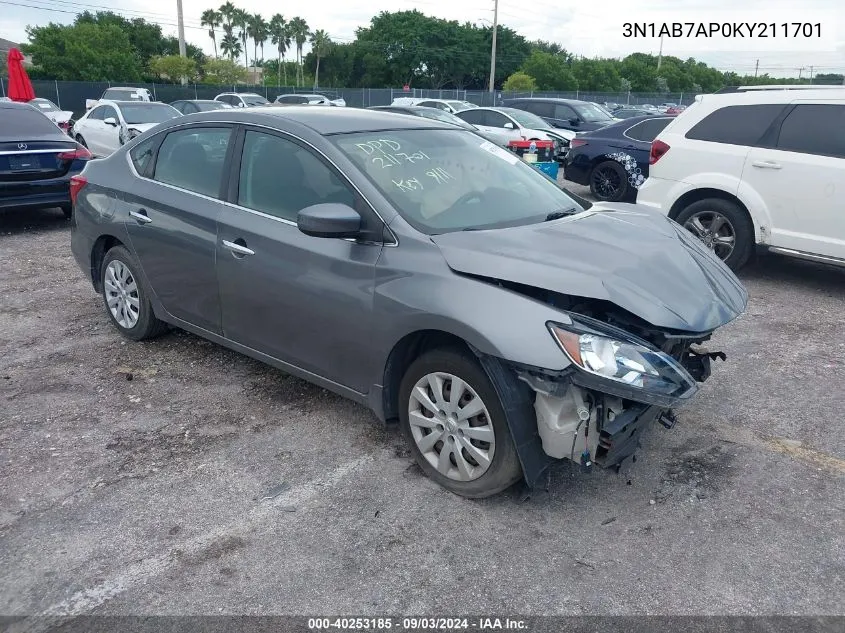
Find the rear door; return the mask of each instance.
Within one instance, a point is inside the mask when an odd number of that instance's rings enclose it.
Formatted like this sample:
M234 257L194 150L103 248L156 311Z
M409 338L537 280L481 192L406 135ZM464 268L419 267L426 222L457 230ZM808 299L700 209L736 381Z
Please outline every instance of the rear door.
M106 125L103 120L105 116L106 108L113 110L112 106L101 105L94 108L83 121L82 127L78 130L78 134L82 136L85 143L93 154L101 157L109 154L105 147L106 131L105 132Z
M771 221L771 245L845 260L845 150L845 101L818 101L796 100L780 122L779 128L763 143L766 147L753 147L747 156L743 178L765 201Z
M220 194L228 159L232 126L217 123L186 126L152 138L135 146L129 153L138 177L135 186L124 193L121 208L133 248L153 291L167 312L176 318L216 334L220 333L220 304L215 267L216 251L217 217L222 207ZM156 155L147 159L151 150Z

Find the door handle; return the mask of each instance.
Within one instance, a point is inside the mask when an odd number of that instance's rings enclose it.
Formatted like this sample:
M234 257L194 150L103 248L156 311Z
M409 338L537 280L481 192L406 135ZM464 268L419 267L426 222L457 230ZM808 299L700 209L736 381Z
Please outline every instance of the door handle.
M147 224L152 222L152 220L146 213L145 209L140 209L137 211L130 211L129 215L136 220L139 224Z
M234 242L226 240L222 240L223 246L230 250L235 256L239 255L243 256L248 255L255 255L254 251L250 249L243 243ZM239 240L237 241L243 242L243 240Z
M752 166L760 168L775 169L781 169L782 166L780 164L773 161L753 161Z

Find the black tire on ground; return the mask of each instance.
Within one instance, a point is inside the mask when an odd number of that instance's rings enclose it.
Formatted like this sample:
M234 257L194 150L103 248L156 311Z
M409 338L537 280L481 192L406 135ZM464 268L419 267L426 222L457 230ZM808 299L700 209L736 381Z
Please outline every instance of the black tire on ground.
M123 246L115 246L108 251L104 257L100 273L102 281L102 295L106 311L113 324L123 336L136 341L151 339L161 335L168 330L168 325L156 317L149 299L147 290L138 275L139 266L133 255ZM110 291L107 284L106 275L107 268L112 261L120 261L128 270L136 288L138 304L138 317L136 323L130 328L124 327L116 320L109 307L108 303Z
M678 214L676 221L683 226L691 218L699 213L714 212L718 213L728 220L734 233L735 239L733 250L725 257L720 254L718 250L716 252L728 267L735 271L741 269L748 261L754 250L754 230L752 222L749 216L738 204L731 201L719 198L707 198L695 202L687 206Z
M518 457L498 394L489 378L472 353L466 350L445 348L428 351L414 361L407 370L401 382L399 393L399 407L400 425L417 463L426 475L451 492L469 498L482 498L494 495L508 488L521 478L522 472ZM441 473L425 459L413 437L409 420L409 406L412 389L422 377L433 372L445 372L461 378L474 390L486 406L494 432L495 446L493 458L488 470L474 481L459 481L451 479Z
M79 134L77 134L75 138L76 141L84 147L88 147L86 142L83 137Z
M615 160L608 160L597 164L593 168L590 173L589 180L591 193L600 201L611 202L617 202L622 200L629 195L629 190L628 175L623 166ZM608 180L616 185L614 193L609 193L601 187L602 180Z
M72 206L73 205L62 205L61 209L66 219L70 219L72 216L73 211Z

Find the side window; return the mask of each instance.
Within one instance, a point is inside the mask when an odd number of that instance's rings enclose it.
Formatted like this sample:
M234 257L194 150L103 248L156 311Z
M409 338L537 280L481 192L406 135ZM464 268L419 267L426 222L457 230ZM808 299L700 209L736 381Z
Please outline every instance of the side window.
M486 125L485 121L486 119L485 117L486 111L471 110L467 110L459 113L457 116L467 122L474 125Z
M150 163L158 137L154 137L141 142L130 150L129 155L135 169L139 175L144 176Z
M233 96L229 95L223 95L219 97L218 96L218 100L228 104L233 105L235 104L235 99Z
M777 144L777 149L819 155L845 158L845 105L805 104L796 106L786 117L783 122Z
M774 121L783 110L785 106L781 104L763 104L759 105L727 106L717 110L708 115L688 131L685 136L689 139L708 141L735 145L754 146L760 142L763 136Z
M88 116L87 119L90 120L103 120L103 113L106 107L102 106L94 108Z
M104 120L108 118L114 118L117 122L119 119L117 112L114 107L110 106L103 106L102 111L102 117Z
M226 152L231 132L230 128L191 127L172 132L166 136L159 149L153 179L211 197L218 197L220 189Z
M447 104L431 101L424 101L416 104L420 106L434 108L442 110L450 110Z
M556 104L555 107L554 118L562 120L568 120L578 118L576 112L572 108L567 105L561 104Z
M627 129L624 133L628 137L639 141L652 142L661 131L667 126L671 119L665 118L657 118L643 121L642 121Z
M554 117L555 106L551 103L537 102L528 102L522 105L520 109L522 109L542 117L550 118Z
M246 131L240 168L237 204L295 223L300 210L311 205L330 202L346 204L356 209L356 196L336 174L310 151L287 139L257 131Z
M185 114L185 110L186 104L185 102L178 101L176 102L172 102L170 105L179 111Z
M485 119L486 123L485 124L492 127L503 128L506 124L512 122L509 118L504 115L500 113L491 111L487 111ZM515 128L518 126L514 126Z

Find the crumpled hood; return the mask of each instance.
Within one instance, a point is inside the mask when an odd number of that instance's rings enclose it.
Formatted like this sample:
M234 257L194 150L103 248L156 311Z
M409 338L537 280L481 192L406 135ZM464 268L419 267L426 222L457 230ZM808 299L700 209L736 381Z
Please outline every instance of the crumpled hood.
M432 237L450 267L457 272L514 282L568 295L609 301L657 327L699 333L708 332L731 321L743 312L747 304L747 292L733 273L686 230L659 213L633 205L597 206L585 212L559 220L520 227L490 230L453 232Z

